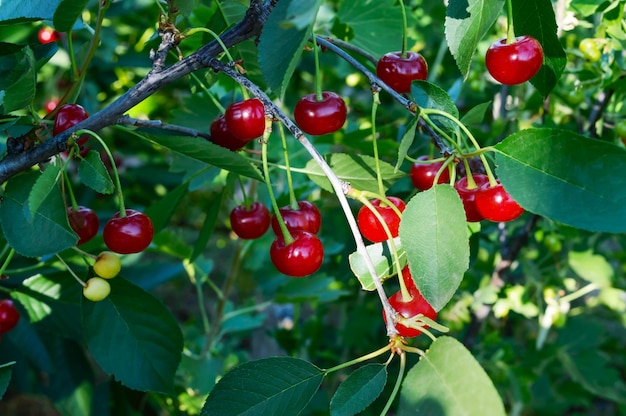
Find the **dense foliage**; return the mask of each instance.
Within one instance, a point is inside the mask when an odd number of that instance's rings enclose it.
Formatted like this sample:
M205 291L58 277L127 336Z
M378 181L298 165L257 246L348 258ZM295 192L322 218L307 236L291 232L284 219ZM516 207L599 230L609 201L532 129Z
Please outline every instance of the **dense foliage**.
M129 415L140 414L265 415L442 414L451 415L614 415L626 413L626 268L626 191L622 180L626 167L626 1L551 0L400 0L134 0L26 0L0 3L0 245L0 414Z

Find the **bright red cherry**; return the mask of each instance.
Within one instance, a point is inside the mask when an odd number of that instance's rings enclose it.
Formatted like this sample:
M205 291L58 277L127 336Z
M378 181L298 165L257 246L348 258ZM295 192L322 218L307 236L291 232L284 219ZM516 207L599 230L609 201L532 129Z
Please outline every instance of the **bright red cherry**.
M299 209L292 209L289 205L278 209L289 231L301 230L316 234L319 230L321 226L321 215L319 210L316 205L308 201L299 201L298 204ZM273 230L276 235L283 235L276 215L272 215L271 225Z
M258 98L253 98L247 100L231 104L226 110L225 117L228 129L232 134L240 140L249 141L262 136L265 130L265 111L263 103Z
M380 58L377 64L376 73L379 78L398 93L408 93L411 89L411 82L414 80L425 80L428 75L428 66L422 55L416 52L408 51L406 57L402 57L402 52L391 52L387 53Z
M117 253L122 254L138 253L146 249L151 243L154 233L153 225L149 217L143 213L132 209L126 209L126 216L120 217L119 212L114 215L105 225L103 231L103 238L105 243L110 250Z
M0 335L9 331L13 329L17 324L20 318L20 314L15 307L12 300L8 299L2 299L0 302Z
M86 243L92 239L98 232L100 224L97 214L91 209L80 205L76 211L71 207L68 208L68 217L71 228L75 231L79 238L77 245L80 245Z
M241 205L234 208L230 214L230 221L233 232L242 239L255 239L261 237L268 229L270 225L270 213L267 207L261 203L255 202L248 207Z
M421 294L415 285L407 266L402 271L403 278L406 283L407 289L412 298L404 301L401 290L397 292L388 299L392 307L401 315L405 318L411 318L420 314L433 320L437 319L437 313ZM397 322L395 326L401 336L409 338L418 336L423 333L415 328L408 327ZM387 316L383 309L383 317L385 322L387 322Z
M357 220L359 228L364 237L374 243L388 240L388 237L382 225L373 213L367 206L363 205L359 211L357 216ZM373 199L370 202L381 216L389 229L393 238L398 236L401 217L399 217L391 206L385 205L381 205L380 199ZM400 212L404 211L406 204L400 198L394 197L388 197L389 201L397 207Z
M492 188L488 182L483 184L476 193L475 198L475 204L478 211L485 219L496 222L505 222L513 220L519 217L524 211L502 186L498 181L497 185Z
M41 44L45 44L54 42L58 40L59 38L59 33L55 30L51 28L47 27L43 28L41 28L38 32L38 39Z
M53 128L53 135L55 136L81 122L89 117L88 113L80 104L66 104L61 106L57 112ZM87 135L83 135L77 140L77 144L81 146L88 140L89 136Z
M467 177L463 177L455 183L454 187L458 193L462 201L468 222L478 222L484 219L484 218L478 211L475 204L475 197L480 187L484 184L490 182L487 176L483 174L472 174L473 178L477 186L469 190Z
M340 96L333 92L324 91L322 94L322 100L318 101L315 93L307 95L299 100L296 105L294 111L294 118L301 130L310 135L322 135L332 133L340 129L346 121L347 111L346 105L344 101Z
M486 66L490 74L498 81L503 84L510 85L516 85L530 80L540 69L543 63L544 54L541 44L534 38L530 36L521 36L516 38L515 42L507 44L505 38L497 41L491 45L486 54Z
M277 270L286 275L293 277L302 277L310 275L319 270L324 258L324 251L322 243L316 235L305 231L297 230L291 233L294 240L291 244L286 245L282 235L277 236L276 240L272 244L270 250L270 258Z
M211 142L218 145L233 151L241 150L248 142L248 141L241 140L234 136L228 128L225 117L221 114L210 125Z
M58 105L59 101L55 99L49 99L51 100L46 101L44 105L45 110L47 114L51 113Z
M418 157L417 161L411 166L410 175L412 182L417 189L423 191L429 189L433 186L436 175L442 167L444 162L439 162L419 163L421 162L430 160L428 156L425 155ZM450 178L449 169L446 168L440 175L437 182L439 184L450 182Z

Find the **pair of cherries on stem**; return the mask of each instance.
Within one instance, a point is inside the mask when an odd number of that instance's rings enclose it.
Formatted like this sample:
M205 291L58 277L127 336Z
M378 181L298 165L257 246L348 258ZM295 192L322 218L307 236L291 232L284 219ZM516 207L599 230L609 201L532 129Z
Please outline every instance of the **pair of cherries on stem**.
M210 125L211 142L233 151L239 150L251 141L263 135L266 127L266 118L264 105L258 98L253 98L231 104L226 110L224 114L217 117Z
M462 178L455 183L454 187L458 193L462 201L468 222L478 222L484 219L495 222L506 222L511 221L521 216L524 210L510 195L504 188L498 179L493 187L487 175L479 174L472 174L473 181L476 185L471 187L467 176Z
M119 255L110 251L104 251L98 255L94 262L93 269L96 276L89 278L85 283L83 290L83 296L90 301L97 302L107 298L111 291L111 288L108 280L115 278L121 270L121 261Z

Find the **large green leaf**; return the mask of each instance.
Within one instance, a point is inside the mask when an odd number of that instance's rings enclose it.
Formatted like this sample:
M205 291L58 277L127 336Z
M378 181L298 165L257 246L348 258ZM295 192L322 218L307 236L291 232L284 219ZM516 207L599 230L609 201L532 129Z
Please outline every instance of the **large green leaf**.
M402 42L402 16L400 7L396 6L392 0L354 0L350 1L342 1L337 12L337 17L341 23L348 26L351 34L350 43L361 48L375 56L381 56L388 52L401 50Z
M41 19L48 20L52 20L53 15L61 0L22 0L18 1L5 1L1 3L0 12L0 21L13 20L37 20Z
M447 6L445 24L445 33L449 48L456 62L459 69L464 76L468 74L472 58L479 42L485 34L491 27L501 12L504 4L504 0L450 0Z
M121 383L130 388L143 391L154 391L169 394L173 393L174 376L181 358L183 343L180 327L170 311L155 297L121 277L110 280L111 294L105 299L99 302L93 302L83 299L82 307L83 327L86 342L91 353L104 371L115 376Z
M529 211L575 227L591 231L620 232L626 231L626 189L623 185L623 175L626 170L626 150L607 142L591 139L568 131L542 128L523 130L512 135L496 146L497 173L504 187L519 204Z
M392 252L389 240L384 242L367 245L366 250L377 274L380 280L383 281L392 276L398 274ZM349 255L349 262L351 269L360 282L363 289L370 291L375 290L375 286L374 281L364 258L357 250ZM401 240L397 237L394 241L401 267L406 266L406 254L402 247Z
M440 336L431 346L424 356L407 374L402 386L399 409L399 416L408 416L425 414L443 416L502 416L506 414L501 398L485 371L467 349L456 339L446 336Z
M455 293L469 265L469 247L464 209L457 192L450 185L444 184L435 186L429 190L416 194L407 204L400 225L399 235L406 254L412 276L423 296L436 311L441 310Z
M249 160L237 153L220 146L214 144L200 137L159 135L144 136L147 140L170 149L175 152L182 154L210 165L216 166L222 169L234 172L240 175L252 178L260 181L264 180L258 168L251 164Z
M56 29L62 32L69 32L78 18L80 17L83 10L88 2L88 0L62 0L55 12L53 18L53 23Z
M14 361L12 362L4 363L0 365L0 399L2 399L11 379L12 367L15 363Z
M387 367L383 364L369 364L359 368L349 375L347 379L341 384L335 393L330 403L330 408L331 416L351 416L360 413L366 408L380 395L384 388L387 380Z
M29 213L31 217L35 215L42 204L54 191L58 192L57 184L61 176L61 170L55 165L48 165L41 175L39 176L31 190L28 200Z
M535 38L541 43L544 53L544 63L538 74L531 78L531 82L545 98L554 87L564 71L567 61L565 52L557 35L557 27L552 0L512 0L514 29L517 36L524 35L529 35Z
M210 393L201 412L201 416L223 416L246 415L253 416L298 415L304 408L317 391L322 381L324 374L320 369L306 361L289 357L273 357L245 363L235 368L224 376Z
M259 54L259 61L262 73L268 85L278 96L282 97L298 63L304 46L311 35L311 28L322 0L282 0L274 7L263 29L258 46Z
M29 47L25 47L14 53L5 55L0 53L0 111L7 113L24 108L30 104L34 98L36 82L35 61L33 51Z
M115 191L115 187L109 173L100 157L99 153L95 151L90 151L84 159L80 163L78 167L78 172L82 183L99 193L106 194L111 194Z
M324 158L333 170L339 179L349 183L354 188L362 191L379 192L378 183L376 178L375 161L373 157L365 155L333 153ZM329 181L324 174L321 168L315 160L310 160L307 164L304 171L311 179L315 183L326 190L333 192L333 189ZM383 184L386 190L398 179L406 175L405 173L400 171L396 172L394 166L380 160L381 175L383 179Z
M41 174L37 170L11 178L6 185L3 202L0 206L0 220L5 237L11 246L20 254L27 257L37 257L58 252L75 245L78 238L70 227L58 184L55 191L50 193L43 202L37 212L32 218L29 214L28 204L30 191Z

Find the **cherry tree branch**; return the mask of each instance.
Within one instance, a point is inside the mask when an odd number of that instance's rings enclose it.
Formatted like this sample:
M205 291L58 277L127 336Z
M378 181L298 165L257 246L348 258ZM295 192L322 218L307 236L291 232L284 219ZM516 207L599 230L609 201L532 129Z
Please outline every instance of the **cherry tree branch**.
M52 138L44 141L38 145L27 149L14 140L7 144L8 148L12 149L0 162L0 185L16 174L29 169L36 164L48 161L52 156L68 149L68 140L73 132L82 129L96 131L115 124L127 111L158 91L162 87L192 72L203 68L207 68L214 57L223 52L221 47L217 41L211 41L192 54L168 67L157 70L153 70L133 87L109 105L82 122ZM228 47L259 35L275 3L273 0L252 0L244 18L221 36L223 43Z
M198 137L202 137L209 140L211 138L210 134L206 133L187 127L165 123L160 120L145 120L133 118L127 115L124 115L117 120L116 124L124 125L128 125L136 127L145 127L159 129L179 133L186 136Z

